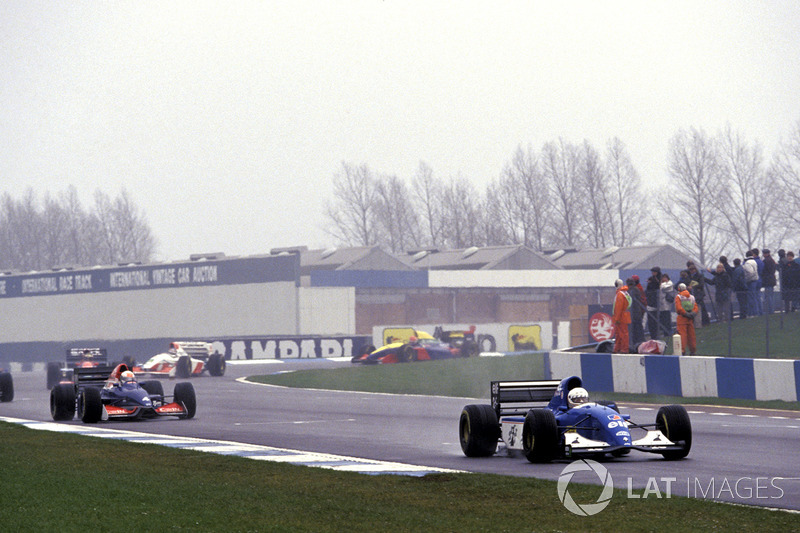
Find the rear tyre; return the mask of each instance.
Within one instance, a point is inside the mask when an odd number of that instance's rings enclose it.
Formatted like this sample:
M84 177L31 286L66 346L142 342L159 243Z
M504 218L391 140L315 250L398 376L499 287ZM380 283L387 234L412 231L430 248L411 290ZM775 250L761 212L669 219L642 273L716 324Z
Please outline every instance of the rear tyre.
M194 387L190 382L182 382L175 385L174 394L174 402L182 405L186 409L186 413L179 418L184 418L189 419L194 417L196 412L196 399Z
M480 349L477 343L473 341L465 341L461 347L460 352L461 357L474 357L479 355Z
M102 417L103 407L101 397L100 389L93 387L86 387L81 390L78 397L78 417L85 423L96 423L100 421Z
M53 362L49 362L46 367L47 377L47 386L48 390L52 389L54 385L58 383L60 379L60 371L61 369L59 363Z
M11 374L7 372L2 372L0 375L0 402L10 402L14 399L14 394L13 379Z
M523 450L526 457L531 463L542 463L549 462L556 458L558 451L559 438L557 424L553 412L548 409L530 409L526 415L523 427Z
M186 378L190 377L192 369L191 366L191 361L189 356L180 356L176 364L176 369L175 373L176 377L181 378Z
M57 421L70 420L75 416L75 392L74 385L70 383L59 383L54 386L50 394L50 409L52 418Z
M667 405L660 408L657 414L656 421L656 428L660 431L671 441L677 444L681 445L681 449L662 452L663 457L668 460L674 460L681 459L687 456L691 448L692 438L692 432L690 418L685 408L681 405Z
M478 405L466 405L462 411L459 423L459 439L463 453L468 457L484 457L493 455L496 451L500 433L500 429L496 412L490 405L482 404Z
M410 345L407 344L400 347L398 354L398 360L403 363L413 362L417 360L416 350Z
M224 375L226 367L226 362L223 354L218 353L214 353L209 356L208 362L208 366L209 374L216 377Z
M151 400L153 396L160 396L163 400L164 393L163 386L161 382L157 380L150 380L139 383L140 385L148 394L151 398Z

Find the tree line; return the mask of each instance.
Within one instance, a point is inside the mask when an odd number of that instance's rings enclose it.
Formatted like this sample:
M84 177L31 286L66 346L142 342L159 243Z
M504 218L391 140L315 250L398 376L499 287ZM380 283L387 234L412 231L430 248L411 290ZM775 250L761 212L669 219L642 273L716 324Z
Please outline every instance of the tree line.
M80 267L132 262L151 262L156 252L156 241L144 216L124 188L114 199L100 190L95 191L91 209L85 208L80 202L76 188L70 185L65 192L54 195L47 193L41 199L29 188L20 199L5 193L0 198L0 268L6 271L27 271L66 267Z
M658 243L671 244L706 265L724 252L795 244L794 233L800 229L800 120L768 161L760 144L727 127L713 136L698 128L678 131L668 142L667 181L646 190L625 145L618 137L610 140L601 154L590 142L573 143L561 138L538 148L518 146L499 175L480 192L463 176L440 179L424 161L409 180L344 161L333 177L333 193L325 208L325 231L342 245L355 246L382 245L396 254L423 248L456 249L464 247L521 244L540 251L569 247L592 248Z

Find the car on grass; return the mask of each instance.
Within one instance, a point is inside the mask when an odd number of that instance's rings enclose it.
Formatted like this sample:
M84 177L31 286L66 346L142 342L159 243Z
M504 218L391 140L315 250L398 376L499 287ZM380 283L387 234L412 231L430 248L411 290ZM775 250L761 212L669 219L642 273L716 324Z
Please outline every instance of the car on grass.
M193 418L196 412L196 396L192 383L185 381L175 383L173 396L166 396L160 381L155 380L139 382L126 364L122 363L114 367L75 368L72 382L60 382L51 389L50 398L50 409L52 418L57 421L72 420L76 414L84 423L94 423L104 420L124 419L131 420L172 416L184 419Z
M91 368L109 365L108 357L106 349L95 347L84 348L80 347L66 349L66 359L64 364L57 362L48 362L46 368L47 390L52 389L54 385L61 381L71 381L74 368Z
M122 360L138 374L145 374L155 376L186 378L201 375L206 372L212 376L223 376L226 369L226 362L224 354L214 352L211 343L199 341L176 341L170 343L168 350L153 356L141 365L137 365L133 358L126 358Z
M423 331L414 330L414 334L407 340L388 339L393 341L377 349L372 345L365 346L362 351L351 359L352 363L371 364L404 363L409 362L467 357L478 355L479 351L477 343L473 341L454 337L452 341L444 342Z
M0 368L0 402L4 403L12 401L14 397L14 390L13 379L11 373Z
M682 405L660 406L653 424L634 423L629 415L621 413L615 403L589 402L580 377L573 376L559 381L491 381L491 405L481 404L466 405L462 411L459 423L459 439L462 450L469 458L495 455L501 442L507 455L523 454L530 462L537 463L588 456L593 458L620 457L634 450L662 455L667 460L683 459L691 450L692 434L690 417Z

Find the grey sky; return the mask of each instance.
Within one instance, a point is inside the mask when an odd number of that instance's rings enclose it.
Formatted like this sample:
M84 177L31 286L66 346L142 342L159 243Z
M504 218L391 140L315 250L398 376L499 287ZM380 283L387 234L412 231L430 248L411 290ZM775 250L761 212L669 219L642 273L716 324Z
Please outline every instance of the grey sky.
M463 176L481 190L498 176L518 145L538 147L561 136L575 143L587 138L600 152L613 135L624 140L647 187L664 185L668 140L681 128L699 127L713 134L728 124L764 146L767 158L800 116L800 5L797 1L653 2L352 2L50 2L6 0L0 4L0 189L18 197L30 186L40 195L61 192L74 183L88 207L96 187L114 196L125 186L145 214L160 243L160 260L180 259L197 252L223 251L232 256L265 253L272 247L298 245L321 247L336 244L321 231L323 204L331 189L331 178L344 161L410 180L421 159L440 177Z

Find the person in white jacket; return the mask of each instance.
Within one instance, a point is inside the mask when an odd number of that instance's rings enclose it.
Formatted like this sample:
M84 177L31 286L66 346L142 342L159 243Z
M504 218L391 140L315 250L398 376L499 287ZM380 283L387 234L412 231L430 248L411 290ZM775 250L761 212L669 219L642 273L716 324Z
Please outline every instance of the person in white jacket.
M659 319L661 332L667 336L671 336L673 331L672 324L672 312L674 308L674 302L675 292L672 281L667 273L662 274L660 289L660 296L658 299L658 305Z

